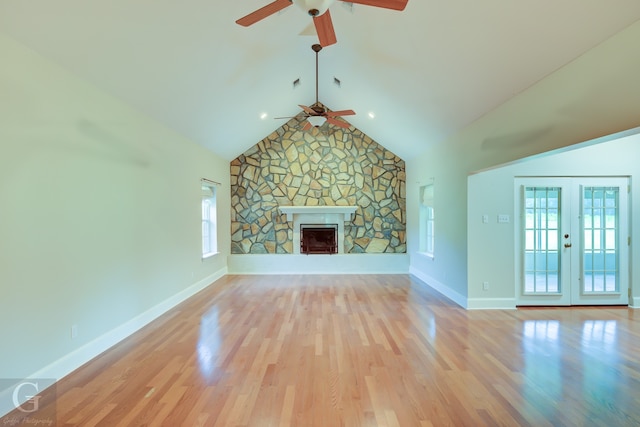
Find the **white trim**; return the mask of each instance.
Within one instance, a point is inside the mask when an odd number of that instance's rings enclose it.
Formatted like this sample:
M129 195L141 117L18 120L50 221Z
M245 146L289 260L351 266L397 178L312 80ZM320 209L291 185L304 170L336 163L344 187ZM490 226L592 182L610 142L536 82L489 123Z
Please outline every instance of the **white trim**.
M202 261L204 261L216 256L222 253L220 252L217 251L206 254L203 254L203 256L201 258Z
M227 268L225 267L192 285L144 312L88 343L64 356L45 367L31 374L28 378L57 378L58 381L89 361L139 330L171 309L210 285L227 274ZM0 402L0 418L15 409L4 405L9 401L5 399ZM0 390L0 397L8 391Z
M415 253L419 256L421 256L429 260L433 261L435 258L434 254L425 252L417 252Z
M515 237L515 291L517 298L516 305L539 305L568 306L591 305L629 305L629 297L626 289L622 292L585 293L581 291L581 286L570 272L574 269L581 273L583 267L582 255L584 248L582 216L574 214L582 211L584 186L609 187L617 187L619 191L619 209L617 231L621 239L616 251L622 265L631 262L630 246L626 244L624 236L629 236L630 225L629 214L632 208L629 198L629 192L631 177L627 175L603 175L529 176L515 176L514 183L515 219L514 223ZM565 245L563 250L560 241L558 245L559 283L564 283L564 292L553 293L549 292L537 294L533 293L523 293L521 289L524 264L523 256L525 244L523 240L524 213L523 192L527 186L542 187L557 187L561 189L558 224L565 229L565 240L570 234L574 238L568 241L562 240ZM618 281L622 284L632 283L628 269L619 269ZM572 243L575 250L568 250Z
M229 255L227 261L229 274L407 274L409 270L409 256L405 253L381 254L334 254L330 255L320 254L311 255L297 254L245 254Z
M279 209L282 213L287 215L287 221L292 222L294 214L340 214L344 216L343 222L348 222L352 220L354 214L358 207L356 206L279 206Z
M630 303L629 307L631 308L638 309L640 308L640 297L634 297L630 299Z
M516 302L515 298L469 298L467 301L467 309L470 310L486 309L507 310L513 310L517 309Z
M409 272L412 275L428 286L432 288L444 296L448 298L460 306L466 309L467 307L467 298L461 294L453 290L449 287L443 284L437 280L425 274L419 270L414 267L410 267Z

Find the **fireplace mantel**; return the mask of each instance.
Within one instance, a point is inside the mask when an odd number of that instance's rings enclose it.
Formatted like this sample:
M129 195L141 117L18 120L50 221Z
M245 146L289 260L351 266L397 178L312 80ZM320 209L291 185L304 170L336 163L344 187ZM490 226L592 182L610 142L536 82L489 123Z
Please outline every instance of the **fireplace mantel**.
M293 214L342 214L344 217L344 223L353 220L353 215L357 209L357 206L280 206L279 209L282 213L287 215L287 221L293 221Z

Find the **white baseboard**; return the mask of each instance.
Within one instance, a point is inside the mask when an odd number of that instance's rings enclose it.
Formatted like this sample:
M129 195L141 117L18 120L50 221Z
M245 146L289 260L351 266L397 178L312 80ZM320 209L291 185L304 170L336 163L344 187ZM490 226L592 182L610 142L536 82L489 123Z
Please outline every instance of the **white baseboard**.
M515 298L468 298L467 301L467 310L491 309L512 310L516 310L516 302Z
M419 279L419 280L460 306L466 309L467 308L467 297L462 295L435 279L412 267L411 266L409 273Z
M241 255L229 255L227 263L229 274L407 274L409 270L409 254L345 254L323 255L273 254L243 254Z
M228 273L225 267L192 285L119 326L77 349L32 374L27 378L55 378L59 380L66 376L89 361L139 330L180 303L204 289ZM11 399L1 399L0 404L0 418L15 408L10 404ZM8 390L0 390L0 397L7 394Z
M632 297L630 301L630 307L633 308L640 308L640 297Z

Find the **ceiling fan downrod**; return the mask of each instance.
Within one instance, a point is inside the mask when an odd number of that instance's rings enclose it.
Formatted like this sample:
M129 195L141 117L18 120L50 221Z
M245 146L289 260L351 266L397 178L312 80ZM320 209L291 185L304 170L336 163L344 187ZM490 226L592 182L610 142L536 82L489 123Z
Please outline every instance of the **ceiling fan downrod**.
M322 46L319 44L313 44L312 49L315 53L316 58L316 62L315 66L316 66L315 72L316 76L316 84L315 88L316 92L316 104L313 109L319 114L323 114L324 110L319 105L319 77L318 79L319 73L319 68L318 64L319 62L318 57L318 53L322 50Z

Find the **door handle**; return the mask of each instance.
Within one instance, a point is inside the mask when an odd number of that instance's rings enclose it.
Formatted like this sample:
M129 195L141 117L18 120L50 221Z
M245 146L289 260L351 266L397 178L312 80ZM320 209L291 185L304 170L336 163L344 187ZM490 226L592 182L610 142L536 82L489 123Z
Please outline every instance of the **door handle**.
M565 243L564 246L565 248L569 248L573 245L570 243Z

